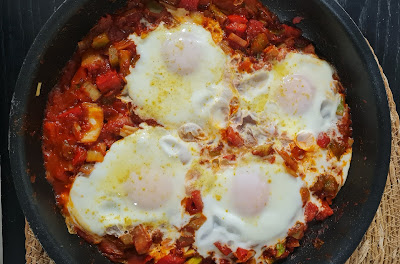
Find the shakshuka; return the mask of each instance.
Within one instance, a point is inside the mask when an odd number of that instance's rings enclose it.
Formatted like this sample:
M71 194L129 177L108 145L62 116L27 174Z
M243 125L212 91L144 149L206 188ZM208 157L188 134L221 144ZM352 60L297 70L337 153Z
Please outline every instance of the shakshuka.
M297 16L290 24L282 24L279 19L257 0L163 0L157 1L129 0L126 8L112 15L105 15L78 45L76 53L66 66L49 96L43 126L43 151L48 180L52 185L69 231L98 246L99 250L112 261L131 264L270 263L287 257L300 243L309 221L322 221L333 214L330 204L346 180L352 154L351 121L349 108L345 100L345 91L334 68L316 55L313 45L296 26L303 19Z

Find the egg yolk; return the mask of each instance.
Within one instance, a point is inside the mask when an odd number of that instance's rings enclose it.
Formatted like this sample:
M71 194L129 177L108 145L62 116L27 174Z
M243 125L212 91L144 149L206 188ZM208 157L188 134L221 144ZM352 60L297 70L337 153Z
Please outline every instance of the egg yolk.
M162 45L162 55L164 62L169 70L173 72L177 73L181 75L188 75L196 71L200 63L200 59L203 55L203 51L208 47L204 47L204 44L202 40L194 34L185 29L180 32L173 35L170 33L167 34L168 38Z
M267 182L263 179L259 172L243 169L238 169L234 178L232 189L232 199L234 206L235 210L242 216L249 217L259 215L267 204L269 199L269 187Z
M153 171L148 172L142 171L143 176L135 173L134 172L130 173L130 180L125 183L125 188L128 194L128 196L133 205L145 210L153 210L162 207L165 202L169 200L172 194L173 190L172 182L167 175L166 175L161 170L157 172Z
M277 98L278 104L289 114L297 115L301 115L307 112L312 104L312 102L315 92L315 87L311 83L305 76L301 75L291 75L285 77L279 90Z

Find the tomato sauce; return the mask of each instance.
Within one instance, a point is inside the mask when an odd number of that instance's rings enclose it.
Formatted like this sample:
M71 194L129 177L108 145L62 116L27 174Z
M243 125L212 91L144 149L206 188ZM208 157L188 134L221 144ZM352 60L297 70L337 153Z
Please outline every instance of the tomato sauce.
M70 189L75 177L79 173L89 174L95 162L100 162L112 144L123 137L121 130L132 131L143 121L152 126L159 126L156 120L143 120L133 112L132 104L121 101L118 97L126 84L125 77L140 57L136 52L136 45L126 37L133 33L140 34L151 30L140 20L144 19L154 26L162 22L168 25L174 23L172 18L164 6L156 2L147 3L139 0L129 0L126 8L116 14L103 16L83 40L79 42L77 51L65 67L58 83L49 95L43 126L43 151L48 180L53 186L57 201L64 215L68 216L66 206ZM174 7L182 7L192 11L198 11L219 22L224 32L221 48L226 52L240 51L244 58L239 67L240 71L249 71L259 68L282 55L276 47L284 45L288 50L295 49L310 53L316 53L313 45L303 37L300 29L280 23L278 18L257 0L234 1L230 0L161 0L162 3ZM96 238L76 228L77 234L89 242L98 245L100 251L113 261L135 264L142 264L155 261L147 254L152 243L161 244L162 234L148 230L142 226L138 226L129 233L118 238L109 236ZM202 214L203 202L199 191L193 191L190 196L184 199L183 204L187 211L192 217L190 221L181 231L185 235L177 240L178 248L160 259L156 263L177 264L184 263L186 260L179 248L190 246L194 241L194 234L207 219ZM302 195L308 222L316 218L320 220L332 214L329 204L337 187L332 185L330 179L326 177L319 180L314 189L326 202L322 211L318 213L318 208L308 201L310 193L304 191ZM275 260L284 258L298 246L306 228L305 224L297 224L289 233L285 243L267 249L264 253L265 258ZM237 261L246 262L255 255L253 251L239 248L234 252L226 245L216 244L217 248L225 255L233 254ZM295 174L297 170L297 160L301 160L305 154L300 148L294 148L291 153L295 160L287 152L279 151L288 168ZM227 144L236 148L243 148L244 140L230 127L221 133ZM337 127L344 136L338 140L339 146L349 147L351 117L347 116ZM271 146L266 146L262 149L254 150L253 154L261 157L273 155L274 151ZM327 135L321 135L318 139L318 145L324 148L329 147L330 139ZM231 161L237 158L232 154L223 157ZM203 259L203 263L214 263L211 258ZM209 150L211 154L221 149Z

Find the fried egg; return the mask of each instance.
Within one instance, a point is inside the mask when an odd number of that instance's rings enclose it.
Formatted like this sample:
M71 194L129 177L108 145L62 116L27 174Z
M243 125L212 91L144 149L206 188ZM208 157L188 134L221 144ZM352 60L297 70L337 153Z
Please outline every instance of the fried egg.
M160 24L155 30L142 37L135 35L130 36L137 46L137 53L141 56L134 68L131 68L131 72L126 78L130 98L136 107L135 112L141 117L154 119L167 128L175 129L187 123L193 123L205 130L224 127L229 113L229 103L232 96L232 86L227 78L229 71L227 67L228 56L222 50L213 40L210 32L196 24L187 22L168 29L164 24Z
M305 176L303 180L308 187L312 187L317 180L319 175L324 174L329 174L335 177L336 181L339 186L339 188L343 186L347 178L352 156L352 150L348 149L341 157L339 161L335 156L331 156L328 151L324 149L320 149L320 150L313 153L309 153L307 158L300 163L300 168L304 173Z
M300 140L306 140L313 141L310 143L315 143L315 139L320 132L325 131L335 125L338 119L336 115L336 111L342 97L335 90L335 85L336 81L333 79L334 69L326 62L313 55L294 52L289 52L283 60L274 63L271 70L263 69L257 71L249 74L246 73L239 77L237 88L241 96L243 108L255 114L264 124L275 126L280 134L286 134L292 140L300 133Z
M186 173L192 161L192 156L197 154L196 146L184 142L163 128L144 126L135 133L113 144L102 162L96 164L90 175L83 175L77 176L71 188L67 207L70 215L75 223L86 231L100 236L111 234L118 236L138 224L146 224L159 228L163 227L164 233L173 237L175 230L174 226L181 227L185 221L180 203L185 196L184 182Z
M302 179L294 177L287 173L282 163L271 164L252 154L247 154L230 166L221 169L215 174L203 170L203 177L215 177L216 179L204 184L207 180L199 178L207 188L202 189L204 206L203 213L208 219L197 232L195 245L200 253L205 257L210 252L220 253L213 243L218 242L228 245L234 252L238 247L249 249L259 249L266 245L272 245L285 238L289 229L298 221L304 221L300 189L303 185Z

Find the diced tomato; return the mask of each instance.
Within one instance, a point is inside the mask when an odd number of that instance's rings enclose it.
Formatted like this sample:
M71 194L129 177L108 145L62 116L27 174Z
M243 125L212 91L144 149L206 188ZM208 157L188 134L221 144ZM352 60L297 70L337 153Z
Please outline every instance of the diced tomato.
M247 23L248 21L245 16L239 15L229 15L228 18L229 23L226 26L226 30L231 33L234 33L241 37L245 37L245 33L247 28Z
M124 40L117 42L113 44L113 48L114 47L118 50L128 50L132 52L136 53L136 46L134 42L129 40Z
M291 153L294 158L298 160L302 160L303 159L306 152L303 150L296 146L292 148Z
M63 112L57 117L60 118L68 118L66 117L75 118L73 117L78 118L83 114L83 110L81 106L82 105L78 105Z
M235 15L230 15L229 14L228 19L230 23L235 23L246 24L248 21L246 17L242 15L237 15L233 14Z
M245 262L254 256L254 251L244 249L239 247L234 254L238 260L238 261L236 262L241 263Z
M171 255L167 255L162 258L157 262L155 263L160 264L183 264L185 261L185 259L178 256L177 256L170 254Z
M304 207L309 200L310 198L310 193L308 189L309 188L303 187L300 189L301 199L302 197L303 207Z
M176 244L178 248L183 248L191 245L195 242L194 237L190 236L191 237L187 237L181 236L178 240L177 238Z
M315 48L313 44L310 44L306 46L303 50L304 53L311 54L315 54Z
M236 147L242 147L244 144L244 140L240 137L239 133L233 130L233 128L229 127L228 127L225 133L227 135L225 135L229 145Z
M204 206L201 196L201 195L200 191L196 190L191 193L191 197L189 198L185 198L184 200L185 204L185 208L187 212L191 215L193 215L201 212Z
M305 18L298 16L294 18L293 17L292 23L294 24L298 24Z
M80 67L77 71L72 79L71 84L73 85L77 85L83 83L87 78L87 69L83 67Z
M301 30L287 25L286 24L282 24L282 25L284 29L284 35L288 37L292 37L296 38L300 37L302 33Z
M247 28L247 25L245 24L234 22L227 25L226 28L229 32L233 32L242 37L243 37L245 32Z
M54 177L58 180L65 183L69 181L69 179L68 174L67 176L65 169L61 166L54 167L56 166L52 167L55 169L54 172Z
M232 251L227 245L223 245L219 242L215 242L214 245L218 248L220 252L226 256L230 254Z
M101 75L96 78L96 84L98 89L103 93L104 93L108 92L112 90L116 90L122 88L122 84L123 82L122 80L116 71L112 70L109 71Z
M136 250L139 254L144 254L148 252L152 244L152 240L150 235L147 231L146 229L143 225L139 225L134 228L133 233L134 239L134 243Z
M333 215L333 210L332 210L327 202L323 201L322 203L322 207L321 209L316 216L316 220L321 221L332 215Z
M53 139L57 138L58 132L57 126L56 123L52 122L45 122L43 126L44 134L49 139Z
M325 132L320 132L318 136L317 141L318 146L320 146L322 148L326 148L330 142L330 139Z
M118 246L114 243L113 242L106 239L103 239L99 246L99 249L103 252L107 254L113 255L122 256L124 253L122 249L118 248Z
M258 34L265 33L266 31L266 30L263 23L262 22L257 20L251 19L248 23L247 36L248 34L249 39L254 39Z
M198 6L199 2L199 0L181 0L179 4L179 7L184 8L190 11L197 11Z
M306 219L304 219L308 222L312 221L315 217L318 211L318 207L313 203L312 202L308 202L305 207L305 215Z
M87 155L87 151L86 149L82 147L78 147L77 149L76 147L75 155L72 161L72 164L75 166L79 164L82 164L86 159Z
M232 161L236 160L236 155L234 154L229 154L231 155L227 155L222 158Z
M78 228L76 228L76 232L78 235L79 236L88 242L93 244L97 244L100 242L97 240L91 235L83 231Z
M240 63L238 68L240 72L244 72L251 73L253 71L252 67L253 63L249 60L251 59L246 58L241 62Z

